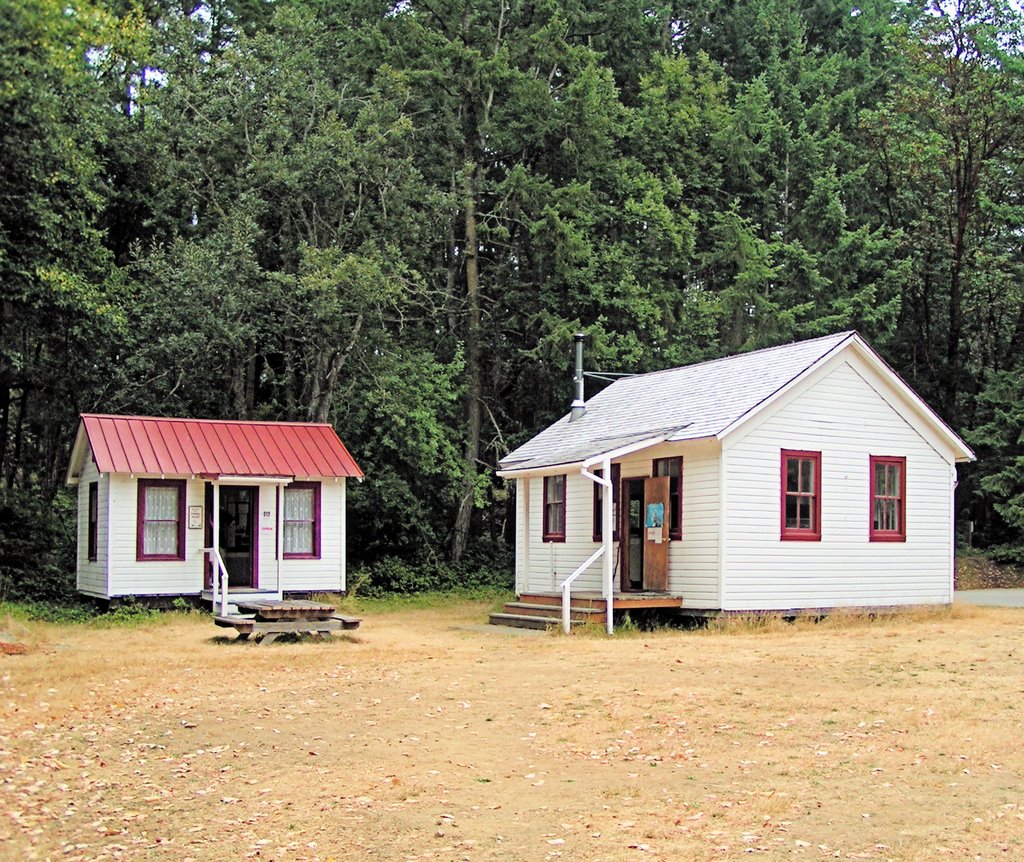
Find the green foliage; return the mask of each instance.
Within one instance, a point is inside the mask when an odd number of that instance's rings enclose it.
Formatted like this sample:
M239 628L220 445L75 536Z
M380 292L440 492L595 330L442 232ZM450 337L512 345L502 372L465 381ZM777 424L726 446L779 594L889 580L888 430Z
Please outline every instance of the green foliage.
M500 456L564 412L570 395L572 332L587 331L587 366L616 371L646 371L855 327L958 429L971 429L982 460L962 476L960 503L984 544L1024 547L1013 370L1024 368L1024 264L1019 241L1024 83L1020 11L998 0L968 0L949 6L876 0L848 5L774 1L574 4L421 2L131 4L0 0L0 439L0 595L59 600L73 589L73 498L59 491L79 411L332 421L368 474L350 496L350 557L374 591L435 589L475 577L474 547L507 556L515 501L492 471ZM482 580L505 583L504 561Z
M60 600L19 602L0 602L0 612L16 618L43 622L60 625L87 625L97 628L131 627L158 622L167 618L159 611L133 604L123 604L106 611L101 610L94 604L87 604L72 598Z
M349 593L354 596L376 598L391 594L441 593L488 590L510 591L513 585L512 566L510 556L506 553L486 560L481 556L471 557L458 563L422 558L418 560L408 561L392 557L385 557L352 573L349 579Z
M1019 369L996 373L979 396L980 425L970 433L969 440L976 448L982 472L976 486L976 496L986 504L979 509L983 515L991 511L995 514L978 524L984 543L995 546L997 557L1016 563L1024 562L1024 555L1014 540L1024 533L1024 376Z
M0 601L17 600L63 602L75 600L75 578L74 547L77 519L77 496L64 490L49 500L31 490L0 489L0 583Z

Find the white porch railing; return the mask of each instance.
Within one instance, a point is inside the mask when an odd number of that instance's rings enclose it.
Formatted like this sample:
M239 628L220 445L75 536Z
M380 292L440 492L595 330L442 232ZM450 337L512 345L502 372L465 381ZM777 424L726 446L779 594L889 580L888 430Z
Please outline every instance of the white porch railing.
M228 596L228 575L223 561L216 547L201 549L205 553L210 554L214 567L212 582L212 607L215 612L219 601L220 605L220 614L223 616L227 614Z
M603 545L560 584L561 594L561 616L563 633L569 634L571 627L571 584L602 556L606 550Z

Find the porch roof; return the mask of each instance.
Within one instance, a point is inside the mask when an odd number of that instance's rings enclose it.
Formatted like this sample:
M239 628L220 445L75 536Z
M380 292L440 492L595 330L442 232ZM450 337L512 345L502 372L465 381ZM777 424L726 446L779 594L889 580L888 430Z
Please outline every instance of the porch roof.
M360 478L364 475L331 425L319 423L304 423L214 420L83 414L76 451L85 437L100 472L144 474L249 477L265 476L286 477ZM72 472L76 472L73 457Z

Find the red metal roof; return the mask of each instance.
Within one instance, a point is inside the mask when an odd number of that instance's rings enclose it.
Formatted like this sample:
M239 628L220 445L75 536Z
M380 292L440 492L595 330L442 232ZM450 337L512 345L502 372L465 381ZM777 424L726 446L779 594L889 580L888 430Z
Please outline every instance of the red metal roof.
M99 472L167 475L329 477L363 477L362 472L332 427L328 424L213 420L82 414L82 423Z

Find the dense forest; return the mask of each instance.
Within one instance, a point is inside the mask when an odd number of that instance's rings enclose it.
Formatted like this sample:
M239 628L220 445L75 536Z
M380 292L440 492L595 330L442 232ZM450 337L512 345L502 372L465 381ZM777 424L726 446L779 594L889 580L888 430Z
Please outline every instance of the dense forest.
M571 333L587 332L588 366L614 371L647 371L850 328L858 329L979 453L957 488L962 540L1014 559L1024 555L1024 17L1004 0L564 0L0 0L0 597L60 597L73 583L74 500L63 482L79 412L331 421L370 477L351 497L350 555L387 586L431 585L446 573L506 568L513 501L493 470L499 457L565 411L571 396Z

